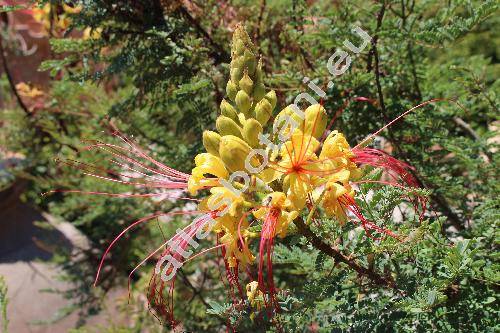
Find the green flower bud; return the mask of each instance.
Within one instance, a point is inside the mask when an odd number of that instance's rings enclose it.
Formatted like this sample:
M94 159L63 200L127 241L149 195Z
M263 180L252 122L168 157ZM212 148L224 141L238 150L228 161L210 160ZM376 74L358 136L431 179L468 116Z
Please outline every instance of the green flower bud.
M238 25L235 30L233 34L232 45L232 50L231 50L233 54L240 55L244 53L244 51L248 49L256 53L255 47L246 31L245 30L243 26L239 25Z
M245 46L243 40L239 39L233 41L233 49L236 55L240 55L244 53L245 49ZM236 35L236 32L235 33Z
M211 131L204 131L203 134L203 147L204 145L206 151L211 154L215 156L219 157L219 148L221 137L218 133Z
M239 82L243 76L243 68L241 67L232 67L230 71L230 73L231 81L235 82Z
M238 91L237 85L233 82L230 80L229 80L226 87L226 93L231 100L234 101L237 93Z
M261 83L258 83L255 87L254 91L253 92L253 96L255 101L260 101L265 96L266 92L265 86Z
M265 126L270 118L271 117L273 108L271 104L268 100L264 98L258 102L255 108L255 112L256 118L261 125Z
M256 83L263 83L263 78L262 63L262 59L259 59L257 67L255 73L255 79Z
M249 95L251 95L253 88L253 83L252 79L248 76L248 72L245 70L242 78L239 82L239 87L243 90Z
M327 125L327 118L326 111L320 104L316 104L308 107L305 111L305 133L311 134L317 138L321 137L325 130Z
M254 75L256 67L256 58L254 54L249 50L247 48L244 53L244 63L243 61L244 67L249 71L247 72L251 75Z
M220 106L221 114L232 119L236 122L238 122L238 115L236 109L229 103L224 99L221 102Z
M249 110L251 107L251 100L249 96L245 91L241 90L236 94L235 101L235 102L238 108L238 110L246 115Z
M216 121L216 127L219 132L222 136L227 135L231 135L236 136L241 138L242 137L241 133L241 129L237 124L235 121L228 117L224 116L219 116Z
M243 137L248 144L252 147L258 147L259 145L259 141L258 137L259 133L262 133L263 129L263 128L260 122L252 118L250 118L246 120L246 121L242 131Z
M263 97L269 101L272 107L272 109L274 109L277 103L277 98L276 94L274 90L272 90L270 91Z
M244 63L244 57L242 56L236 56L235 58L234 56L230 63L230 67L231 69L237 67L243 67Z
M226 135L221 138L219 149L219 153L222 160L226 167L230 172L241 171L245 171L245 161L247 157L251 150L251 148L245 141L238 137L230 135ZM256 166L260 165L258 161L255 157L255 161L253 160L251 161L252 165Z

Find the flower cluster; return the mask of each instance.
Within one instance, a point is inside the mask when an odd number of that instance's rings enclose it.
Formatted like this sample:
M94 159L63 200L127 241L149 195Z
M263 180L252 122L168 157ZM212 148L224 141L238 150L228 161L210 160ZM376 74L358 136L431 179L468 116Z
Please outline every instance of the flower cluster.
M69 15L77 13L81 10L81 7L76 7L74 8L65 4L62 5L62 9L58 14L50 3L47 3L40 7L34 7L32 10L32 15L34 19L42 25L44 29L47 34L54 29L58 31L63 31L67 30L71 23Z
M219 240L225 249L225 259L229 268L248 265L254 262L255 256L249 249L249 243L256 237L260 238L258 285L261 290L265 290L264 275L264 262L267 257L267 271L269 298L271 304L274 291L272 276L271 256L274 239L286 237L292 222L313 206L321 207L325 214L341 225L347 221L350 213L358 218L367 232L374 231L394 236L392 232L376 225L364 218L355 202L356 188L354 184L363 174L362 165L367 164L387 168L394 178L395 184L401 180L409 186L417 185L407 165L377 150L363 149L352 149L342 132L327 130L327 112L321 104L314 104L305 109L302 116L290 105L277 114L272 124L274 128L282 128L271 145L264 145L262 134L276 106L276 93L272 90L267 92L263 82L261 60L257 60L255 48L243 28L239 27L234 33L230 71L231 76L227 84L226 91L230 101L222 100L220 107L221 113L216 122L217 132L207 130L203 135L203 143L207 152L197 155L188 188L192 195L203 189L209 189L211 195L200 203L200 210L209 210L206 203L212 199L230 198L230 207L227 214L218 218L212 230L221 236ZM252 232L252 222L262 225L260 233ZM251 282L246 288L255 289L255 283Z
M384 169L389 179L384 184L406 187L418 187L417 182L408 165L378 150L357 146L352 148L342 133L329 129L327 112L321 104L314 104L299 112L296 105L289 105L273 117L277 102L276 91L266 89L261 61L258 57L256 48L243 28L239 25L234 32L231 52L230 77L226 87L227 99L222 100L215 131L204 131L202 140L206 151L195 156L195 168L188 174L175 170L153 159L131 141L115 131L127 147L97 142L88 147L108 151L113 157L112 163L134 172L124 174L72 162L72 164L87 171L87 175L155 191L143 194L128 194L92 193L105 195L151 197L168 195L170 190L190 192L191 198L183 198L176 194L176 199L198 200L197 210L188 213L201 215L159 247L138 265L161 253L151 281L148 296L151 307L161 316L172 316L173 287L177 268L194 256L189 247L199 247L194 237L201 239L211 234L216 236L217 244L213 249L221 250L231 288L238 291L242 298L247 298L249 306L255 311L277 307L272 271L272 253L275 240L286 236L295 229L291 227L292 222L307 216L306 225L317 210L323 213L334 223L342 225L351 219L360 223L369 235L374 232L382 236L398 237L394 233L365 218L355 200L358 186L365 171L365 165ZM99 270L103 264L105 256L120 237L130 229L162 214L154 214L132 224L113 240L103 256ZM245 289L241 287L238 273L245 270L251 278ZM258 261L258 276L253 278L249 267ZM273 136L266 133L266 128L272 128ZM258 243L258 254L251 250ZM169 285L167 301L163 295ZM424 208L425 202L419 201Z
M31 10L31 14L34 20L42 26L44 35L50 35L54 34L59 35L65 33L70 27L72 23L71 16L80 13L83 9L82 5L71 6L64 3L60 6L49 3L44 4L40 3L36 3ZM102 29L93 29L87 26L82 33L82 39L99 39Z

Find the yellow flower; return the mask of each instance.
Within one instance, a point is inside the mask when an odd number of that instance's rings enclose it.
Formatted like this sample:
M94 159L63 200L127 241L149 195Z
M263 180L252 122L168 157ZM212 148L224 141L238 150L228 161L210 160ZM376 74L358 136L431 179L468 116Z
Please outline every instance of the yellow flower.
M82 37L84 40L93 39L98 39L101 37L102 29L103 28L96 28L94 29L90 27L84 28Z
M246 294L251 306L257 310L261 310L264 304L264 296L262 292L258 288L258 282L256 281L252 281L246 285Z
M60 29L60 30L64 30L68 29L71 24L71 19L64 15L59 15L56 20L56 27Z
M219 241L224 245L225 251L225 257L228 263L229 267L236 267L238 263L242 265L251 264L255 258L249 250L248 245L248 239L253 236L248 230L249 223L242 213L241 208L245 198L238 196L229 190L223 187L215 187L210 189L211 195L204 199L199 203L198 208L201 211L209 212L213 210L208 206L218 207L218 211L224 211L227 207L221 204L226 202L228 197L231 201L231 205L229 208L229 212L215 218L216 223L212 226L212 231L218 234L223 234Z
M77 14L81 12L83 8L81 5L78 5L74 7L72 7L68 5L63 3L62 5L64 12L71 14Z
M33 8L32 13L32 17L38 22L42 24L46 32L50 31L52 23L56 28L62 30L66 30L71 23L71 19L64 14L57 14L56 8L52 8L50 3L46 3L42 8ZM51 24L51 16L53 14L53 21ZM63 4L63 9L65 9L64 6ZM68 8L72 7L66 6ZM51 14L51 11L54 13Z
M354 196L354 191L350 185L346 184L341 184L334 179L330 181L326 184L324 197L322 201L322 205L325 210L325 213L329 216L333 216L337 219L340 224L344 224L347 220L347 216L346 211L339 201L339 197L346 194L350 196Z
M279 128L281 128L280 132L283 137L279 140L284 140L290 136L290 132L295 125L297 129L302 129L301 124L303 124L303 121L298 114L294 112L291 104L279 112L276 116L274 122L274 126L278 125ZM291 121L286 120L292 120Z
M196 167L192 171L191 176L188 182L188 188L189 192L193 195L200 189L219 185L219 179L226 179L229 175L221 159L215 156L208 153L200 153L195 158L195 163ZM211 175L217 178L206 178L205 175Z
M273 192L267 196L263 203L265 206L260 208L253 213L256 218L265 221L269 218L276 218L276 224L272 233L263 236L267 238L274 238L275 235L279 235L281 238L285 237L287 233L288 225L298 216L298 212L293 205L291 201L287 198L285 194L281 192Z
M317 158L315 154L316 151L319 146L319 143L317 139L309 135L305 134L300 130L296 129L289 141L287 141L281 149L281 155L283 158L282 164L288 163L287 164L288 167L299 166L309 160Z
M283 109L275 118L275 124L280 124L279 128L283 126L281 134L287 138L290 134L290 130L296 125L296 129L300 130L308 135L312 135L316 138L320 138L325 130L327 125L327 121L326 110L319 104L315 104L308 107L303 113L303 120L300 115L295 112L293 104ZM286 121L287 118L292 120L293 125ZM288 124L285 128L283 124Z
M29 86L29 85L23 82L20 82L15 86L20 96L29 98L33 98L40 97L44 95L43 91L39 90L38 88Z
M304 132L317 138L320 138L323 134L326 128L327 124L327 120L326 111L322 105L318 104L315 104L308 107L304 112L305 116L304 123Z
M41 8L35 7L37 8L33 8L32 12L32 16L35 20L43 25L47 32L50 28L50 17L49 19L51 9L51 5L48 3Z
M320 185L322 181L321 177L324 172L324 166L318 162L318 158L315 153L320 144L313 136L303 134L300 130L296 130L292 136L290 141L287 141L283 146L280 153L281 161L274 164L277 171L278 176L284 175L283 186L294 206L296 210L302 209L305 205L308 193L312 191L314 187Z
M324 142L320 156L320 158L338 159L337 162L341 162L347 164L350 158L355 157L351 150L349 144L346 139L344 135L336 130L333 130L327 137Z
M210 191L212 194L211 198L218 198L219 201L228 199L232 202L228 212L231 216L241 215L241 208L245 200L242 195L237 195L230 190L224 187L213 187ZM214 199L212 203L214 206L218 204Z
M225 245L225 256L228 263L229 267L235 267L239 264L244 266L253 262L255 258L249 250L248 245L249 234L245 231L248 227L248 222L245 217L240 216L236 217L226 214L215 219L217 223L216 223L212 229L217 233L221 233L224 235L220 238L220 242ZM241 238L239 237L241 232Z
M349 170L351 174L346 176L349 178L356 178L361 175L361 171L354 162L351 161L354 155L344 135L336 130L329 134L324 143L319 158L324 167L326 177L327 171L332 174L345 169ZM348 180L346 180L341 180L342 183Z

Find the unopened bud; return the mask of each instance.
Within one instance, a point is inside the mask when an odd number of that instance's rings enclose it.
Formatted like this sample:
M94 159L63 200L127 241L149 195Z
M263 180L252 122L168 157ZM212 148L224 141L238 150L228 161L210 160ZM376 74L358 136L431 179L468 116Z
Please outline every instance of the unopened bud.
M232 45L232 53L239 55L243 54L245 50L251 49L253 51L255 48L250 38L242 25L238 25L235 30L233 34Z
M224 116L219 116L216 121L216 127L219 132L222 136L227 135L231 135L236 136L241 138L242 137L241 132L241 128L237 125L235 121L228 117Z
M244 51L244 67L249 71L247 72L251 75L254 75L256 67L256 58L254 54L248 49Z
M219 152L221 159L226 167L230 172L241 171L245 171L245 162L246 158L250 152L251 148L245 141L238 137L231 135L225 135L227 136L222 136L219 148Z
M263 97L269 101L273 109L275 108L277 103L277 99L276 92L273 90L270 91Z
M257 83L253 92L253 96L255 101L259 101L263 98L265 97L266 91L264 84L260 83Z
M323 106L319 104L315 104L308 107L305 111L305 133L311 134L317 138L321 137L325 130L327 125L327 118L326 111Z
M249 95L251 95L253 88L253 83L252 79L248 76L248 72L245 70L244 74L242 78L239 82L239 87L243 90Z
M229 80L226 87L226 93L231 100L235 102L235 98L238 91L237 85L233 82L230 80Z
M244 58L241 54L241 56L234 56L231 61L230 63L230 67L231 69L237 67L242 68L244 63Z
M235 82L239 82L243 76L243 68L241 67L233 67L230 69L230 73L231 81Z
M218 157L219 155L219 146L221 138L221 137L218 133L211 131L204 131L203 134L203 144L207 152L213 155Z
M256 83L263 83L263 78L262 63L262 59L260 58L258 62L257 67L255 73L255 79Z
M264 98L258 102L255 108L255 112L256 118L261 125L264 126L266 125L272 114L273 109L271 104L268 100Z
M238 121L238 115L236 109L229 103L224 99L221 102L220 106L221 114L232 119L236 122Z
M245 47L244 42L240 39L239 39L234 42L233 48L236 54L239 55L243 54Z
M245 123L246 122L246 118L244 114L242 113L238 113L238 118L239 122L243 127Z
M249 96L245 91L241 90L239 90L235 98L235 102L237 106L239 111L244 113L246 115L251 106L251 101Z
M259 146L259 142L258 135L263 132L263 128L260 122L252 118L246 120L245 124L242 131L243 137L248 144L252 147L256 147Z

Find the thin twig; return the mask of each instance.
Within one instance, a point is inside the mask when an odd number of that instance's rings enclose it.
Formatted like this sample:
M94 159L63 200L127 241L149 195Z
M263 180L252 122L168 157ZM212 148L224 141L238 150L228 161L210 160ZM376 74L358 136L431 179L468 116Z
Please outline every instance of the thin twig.
M384 3L377 15L377 20L376 33L372 40L372 47L371 51L373 55L375 63L375 67L374 68L376 84L379 102L384 120L387 122L391 121L388 117L380 81L380 76L379 59L377 47L378 39L379 39L378 32L382 24L382 22L385 12L386 7Z
M407 49L408 57L410 62L413 79L413 84L415 91L415 96L418 102L422 101L422 96L420 88L418 82L418 78L416 68L416 66L413 55L412 40L408 37ZM396 15L402 19L402 31L407 33L406 29L407 18L412 14L412 5L406 13L405 0L401 0L401 14L396 13ZM407 36L411 35L408 32L407 35Z
M191 282L185 272L184 272L181 267L178 271L178 272L182 279L184 283L188 288L192 290L193 294L191 300L195 298L196 297L200 298L199 299L206 308L206 309L210 309L211 307L201 294L202 290L198 290ZM222 316L218 315L215 316L223 323L226 323L226 321Z
M259 15L257 22L256 32L254 36L255 37L254 40L258 43L260 44L261 26L265 9L266 5L266 0L261 0L260 4L260 8Z
M198 290L191 282L182 269L179 269L178 272L187 287L188 287L192 290L193 294L192 299L196 297L198 297L203 304L207 309L211 307L210 306L201 294L202 290Z
M228 63L230 60L230 56L223 47L216 43L210 35L201 25L189 12L185 7L181 5L179 9L186 18L194 27L198 32L201 35L206 39L212 48L212 56L217 64L224 63Z
M457 116L456 116L452 118L456 125L463 129L470 137L476 141L480 141L482 139L481 138L471 126L461 118ZM487 148L483 150L484 155L483 155L488 161L492 161L493 160L493 156L490 151L489 152Z
M346 256L339 251L333 248L322 240L315 234L314 234L301 218L296 218L294 222L300 233L308 239L314 247L323 253L333 258L336 262L340 262L344 263L360 275L368 278L375 284L381 286L387 287L398 290L394 281L388 277L383 276L373 270L364 267L360 265L354 260Z
M389 116L388 116L381 85L380 78L379 59L377 45L379 37L378 32L381 27L386 7L385 2L377 14L377 24L375 32L375 35L372 40L372 48L370 52L374 59L374 71L376 83L378 99L384 121L389 122ZM445 198L439 195L434 192L431 196L431 198L441 211L449 220L453 226L459 230L463 230L464 228L459 217L450 207ZM388 135L391 142L396 148L399 154L405 162L410 162L400 145L398 140L393 135L392 131L388 130ZM419 186L432 189L434 185L422 180L422 177L413 170L409 171L415 178ZM371 60L370 58L367 68L371 69Z
M455 116L454 118L453 116L453 121L460 127L466 131L473 139L477 141L481 139L480 138L478 134L474 131L470 125L466 123L463 119L457 116Z

